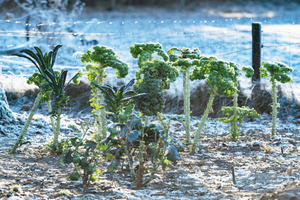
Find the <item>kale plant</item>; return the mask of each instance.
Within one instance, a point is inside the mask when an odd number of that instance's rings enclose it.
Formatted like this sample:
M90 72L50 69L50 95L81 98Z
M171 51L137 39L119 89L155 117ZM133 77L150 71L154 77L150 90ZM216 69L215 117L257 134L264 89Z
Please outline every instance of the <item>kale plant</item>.
M33 106L25 124L20 134L11 151L13 154L18 147L19 147L23 140L23 138L29 126L35 111L36 110L38 105L43 102L47 102L47 105L49 113L53 112L52 111L50 98L50 94L52 90L50 86L48 84L44 79L39 76L41 75L45 75L45 71L53 68L58 50L62 45L57 45L54 49L47 54L47 53L43 55L42 51L37 47L34 47L36 52L32 51L33 50L27 49L21 50L21 52L13 55L17 55L16 56L25 58L32 62L34 65L38 70L38 72L34 72L28 79L27 83L30 84L34 83L40 89L36 98ZM50 115L51 123L54 131L55 129L55 124L53 119Z
M56 144L58 143L58 138L60 129L61 109L63 107L68 103L69 97L65 95L65 91L67 86L69 85L72 80L76 83L78 83L78 79L79 75L78 73L75 75L66 83L67 72L69 71L65 70L62 70L60 74L59 73L57 78L55 71L54 73L53 69L48 69L50 70L45 70L45 75L41 74L40 76L46 80L52 89L53 90L53 94L55 97L55 106L52 112L52 116L56 117L56 126L54 130L53 147L53 153L56 148Z
M268 78L269 76L269 80L272 85L272 124L271 135L274 136L275 134L277 115L277 109L280 105L277 101L276 80L282 83L282 84L292 82L292 78L286 74L294 71L289 67L285 64L280 62L263 62L261 67L260 68L260 76L263 78ZM252 77L254 73L252 68L245 68L244 66L243 70L246 71L246 77L250 78L251 77Z
M100 156L100 152L106 149L108 145L99 144L93 141L85 140L85 136L89 128L88 125L83 134L79 133L77 137L74 137L66 140L66 152L63 158L62 163L68 164L73 163L74 167L73 172L69 175L68 179L75 181L82 179L83 187L89 187L90 182L94 182L98 179L101 172L97 167L97 163L99 162Z
M203 58L197 63L195 69L194 67L192 74L188 76L192 80L197 80L195 79L201 80L206 79L206 85L211 88L209 101L206 109L201 119L201 123L200 123L194 139L191 146L192 148L191 153L195 152L196 148L196 143L197 145L201 133L206 121L207 121L208 115L212 110L213 101L218 92L228 97L233 95L237 89L236 85L238 73L238 69L237 65L231 62L227 62L219 60L213 57Z
M164 123L160 114L157 116L160 122L156 121L146 125L140 117L134 113L134 105L130 104L119 116L120 123L112 124L109 129L110 134L106 139L101 142L104 144L109 144L108 149L108 153L114 155L114 158L109 166L109 171L113 171L116 170L123 156L127 157L130 171L132 179L136 181L137 189L146 186L153 177L158 167L168 163L168 160L175 162L179 159L179 155L177 147L175 145L177 142L182 148L182 144L178 141L170 137L168 131L170 121L166 124ZM144 166L147 157L151 157L152 167L149 178L145 179L143 177L145 167ZM134 165L134 158L138 159L138 165ZM133 155L138 150L137 157Z
M172 66L180 67L180 71L182 72L183 76L183 83L184 103L185 122L185 124L181 118L181 120L186 132L186 137L185 141L186 143L190 143L190 112L191 114L190 107L190 85L188 75L189 77L189 70L198 62L196 61L201 59L200 54L200 52L198 48L192 50L188 48L184 48L180 49L174 47L166 51L170 58L170 61L173 62ZM181 53L179 56L174 54L174 51L178 51Z
M168 56L162 48L161 44L157 43L153 43L149 42L144 44L136 44L130 47L130 52L134 58L138 58L138 66L140 69L136 71L136 76L137 82L134 86L134 90L138 93L148 93L148 100L140 99L136 100L136 106L144 115L149 116L156 116L157 114L162 112L164 105L165 101L163 95L163 91L170 88L170 82L174 82L179 75L177 68L172 66L170 62L167 62L169 58ZM163 58L162 60L158 59L154 59L154 53Z
M251 109L248 107L244 106L240 107L236 107L236 109L233 105L233 107L222 107L222 110L225 115L229 116L228 118L226 117L222 118L218 118L217 121L221 121L224 123L228 123L230 126L230 134L228 137L234 141L238 141L238 138L240 131L241 124L245 121L243 121L245 117L256 117L261 118L261 116L257 113L255 109ZM235 110L237 110L236 115L233 114ZM236 121L235 119L236 117Z
M117 78L124 78L128 73L128 65L122 61L118 59L113 50L108 48L104 46L94 46L93 51L87 50L86 53L81 56L81 63L96 63L95 65L89 64L86 65L86 72L90 85L93 85L90 83L94 82L100 86L103 86L106 75L105 68L111 67L116 70ZM98 129L98 139L100 142L101 138L105 138L107 133L106 118L106 114L104 109L102 105L100 105L104 103L104 97L101 91L96 88L92 88L92 94L93 98L89 101L93 102L90 105L94 108L93 113L95 113L95 125Z

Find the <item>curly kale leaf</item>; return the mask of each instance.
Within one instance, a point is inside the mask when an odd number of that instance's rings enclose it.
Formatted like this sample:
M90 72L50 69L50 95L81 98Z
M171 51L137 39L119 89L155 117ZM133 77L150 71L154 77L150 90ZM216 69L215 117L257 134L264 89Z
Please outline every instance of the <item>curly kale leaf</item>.
M180 67L180 71L183 72L188 69L195 65L195 60L199 60L201 59L200 52L198 48L193 49L185 48L180 49L175 47L172 48L167 51L167 53L170 57L170 61L173 62L172 66ZM176 51L180 52L180 55L177 55L173 53Z
M103 68L110 67L111 67L116 70L117 78L124 78L128 73L128 64L125 63L117 58L117 56L113 50L108 48L104 46L95 46L93 47L94 51L87 50L81 57L81 62L84 63L95 63L100 64ZM85 69L89 70L93 69L98 67L97 66L93 65L87 65Z
M293 72L293 69L289 67L285 64L280 62L263 62L262 65L263 65L260 69L260 73L261 77L265 78L270 77L270 81L272 82L275 80L276 80L282 83L292 82L292 78L285 73Z
M167 55L163 49L161 44L160 43L156 43L148 42L149 43L140 44L138 43L132 46L130 46L130 51L131 55L135 58L138 58L138 67L142 68L143 66L143 62L147 61L152 60L152 56L156 51L157 55L162 57L164 61L168 61L169 60L169 56Z
M254 70L251 68L247 67L243 67L242 70L242 71L246 72L245 76L248 78L251 78L254 74Z
M135 100L136 106L142 113L148 116L154 116L158 113L162 112L164 106L165 100L163 94L163 86L160 79L157 79L155 75L154 76L150 74L150 73L146 71L144 75L144 80L143 78L141 82L136 83L134 86L134 90L138 93L148 93L147 98L140 98Z
M170 82L174 82L179 75L178 70L169 63L156 59L153 61L147 61L143 63L143 67L139 70L136 71L136 73L137 81L141 82L141 74L144 74L148 72L152 74L153 78L160 79L162 80L162 84L164 89L169 89L170 87Z
M189 76L190 79L193 80L197 79L200 80L206 79L206 85L210 87L217 87L219 92L227 97L233 95L236 89L237 89L234 83L237 81L237 77L239 74L238 68L236 64L227 62L220 60L216 60L216 59L212 57L210 58L204 58L197 62L195 67L193 71Z

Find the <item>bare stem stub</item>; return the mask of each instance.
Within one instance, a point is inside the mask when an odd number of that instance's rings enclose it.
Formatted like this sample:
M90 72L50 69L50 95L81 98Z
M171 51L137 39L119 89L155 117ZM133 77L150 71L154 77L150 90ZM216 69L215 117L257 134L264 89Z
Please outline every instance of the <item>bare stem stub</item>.
M233 183L236 184L235 178L234 167L232 164L230 167L232 173Z

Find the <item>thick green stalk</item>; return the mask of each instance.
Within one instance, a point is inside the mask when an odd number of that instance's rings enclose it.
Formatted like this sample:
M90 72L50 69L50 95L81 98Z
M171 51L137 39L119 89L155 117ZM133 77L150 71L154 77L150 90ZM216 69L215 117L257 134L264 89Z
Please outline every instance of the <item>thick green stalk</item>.
M58 107L57 114L56 126L56 130L54 134L53 143L53 145L56 145L58 143L58 139L60 132L60 127L61 111L61 107Z
M95 121L95 125L97 128L97 133L99 137L97 139L101 140L101 111L99 109L95 109L96 117ZM100 102L99 98L101 91L96 91L95 102L97 104L101 103Z
M102 134L102 138L106 138L107 131L105 130L107 130L106 117L106 113L105 109L101 109L100 114L101 112L101 118ZM99 85L104 85L105 72L103 68L100 66L99 68L100 70ZM103 104L104 102L104 96L101 91L99 97L99 104Z
M185 122L185 127L184 125L186 132L186 143L190 144L190 93L189 80L188 75L189 77L189 69L188 69L183 72L183 78L184 96L184 104Z
M28 118L21 132L21 134L20 134L11 151L11 153L14 153L19 146L25 134L26 133L31 121L35 111L36 111L37 108L42 97L43 93L42 89L41 91L40 89L36 98L33 106L30 113Z
M191 153L195 152L196 148L196 144L197 144L200 137L201 132L204 126L206 121L207 121L208 116L212 109L213 101L215 97L217 94L217 87L213 87L211 90L211 92L208 104L207 103L207 107L201 119L201 123L199 125L198 129L196 133L195 138L192 143L192 149Z
M53 128L53 132L55 132L56 128L55 129L55 124L54 119L50 113L50 117L52 128ZM51 113L52 112L51 101L49 100L48 99L47 104L48 112Z
M239 134L238 131L237 122L238 124L237 119L237 102L238 96L237 89L234 94L233 110L234 119L233 120L232 135L234 139Z
M277 119L277 106L278 108L277 100L276 85L276 81L277 80L273 79L272 84L272 98L273 102L272 107L272 128L271 132L272 136L275 136L276 121Z
M97 126L98 132L99 140L106 138L106 113L105 109L100 109L102 110L96 109L96 113L97 117L95 124ZM100 86L104 86L105 72L100 63L99 65L98 74L99 74L96 80L95 79L96 83ZM99 89L96 93L95 100L96 101L95 103L99 105L104 103L104 97L101 91Z

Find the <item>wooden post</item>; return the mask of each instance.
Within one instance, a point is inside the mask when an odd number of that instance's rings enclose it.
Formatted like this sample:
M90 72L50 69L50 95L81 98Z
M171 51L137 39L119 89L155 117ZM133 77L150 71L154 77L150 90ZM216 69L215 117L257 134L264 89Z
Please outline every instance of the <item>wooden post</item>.
M260 80L260 68L259 70L261 63L261 23L257 22L253 22L255 23L252 23L252 65L254 72L254 74L252 78L252 82L259 82Z

